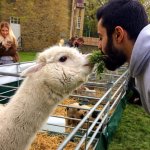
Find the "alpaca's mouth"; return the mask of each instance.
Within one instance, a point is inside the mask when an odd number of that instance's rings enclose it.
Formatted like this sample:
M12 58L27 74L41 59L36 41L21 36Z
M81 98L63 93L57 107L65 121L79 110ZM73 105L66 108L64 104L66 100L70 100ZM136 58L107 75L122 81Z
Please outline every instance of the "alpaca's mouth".
M82 66L93 68L95 66L93 64L89 63L86 64Z
M83 66L90 66L90 64L86 64Z

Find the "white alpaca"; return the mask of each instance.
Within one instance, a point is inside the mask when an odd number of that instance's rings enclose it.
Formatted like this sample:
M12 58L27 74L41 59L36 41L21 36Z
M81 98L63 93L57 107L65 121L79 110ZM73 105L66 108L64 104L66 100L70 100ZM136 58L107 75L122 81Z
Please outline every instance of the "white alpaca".
M0 104L0 111L2 111L5 107L5 105L4 104Z
M84 82L85 82L88 76L92 69L89 64L87 55L82 55L79 51L74 48L55 46L50 48L39 54L36 65L31 67L24 71L22 75L27 77L26 78L16 93L5 108L0 113L0 150L24 150L28 149L36 134L36 133L47 119L50 113L52 112L59 102L65 98L76 88Z

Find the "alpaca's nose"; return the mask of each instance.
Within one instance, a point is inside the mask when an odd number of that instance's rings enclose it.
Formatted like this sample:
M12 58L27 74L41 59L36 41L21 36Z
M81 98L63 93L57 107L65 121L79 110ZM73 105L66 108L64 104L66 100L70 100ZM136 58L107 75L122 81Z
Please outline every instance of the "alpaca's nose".
M86 61L87 61L85 66L90 66L90 68L93 68L94 66L92 63L91 65L90 58L92 55L92 53L87 53L89 54L84 54L84 55L86 59Z

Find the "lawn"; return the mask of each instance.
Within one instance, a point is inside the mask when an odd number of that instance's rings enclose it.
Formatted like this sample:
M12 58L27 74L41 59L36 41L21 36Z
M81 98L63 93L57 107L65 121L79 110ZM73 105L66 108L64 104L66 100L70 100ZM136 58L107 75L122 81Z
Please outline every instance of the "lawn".
M109 146L109 150L150 150L150 115L146 114L142 107L140 106L128 104L124 112L119 126Z
M135 105L128 104L123 114L121 121L117 130L109 146L109 150L150 150L150 115L146 114L142 107ZM36 56L37 53L33 52L19 52L20 58L20 62L29 61L35 60Z
M19 53L20 61L23 62L27 61L31 61L35 60L37 53L35 52L24 52L20 51Z

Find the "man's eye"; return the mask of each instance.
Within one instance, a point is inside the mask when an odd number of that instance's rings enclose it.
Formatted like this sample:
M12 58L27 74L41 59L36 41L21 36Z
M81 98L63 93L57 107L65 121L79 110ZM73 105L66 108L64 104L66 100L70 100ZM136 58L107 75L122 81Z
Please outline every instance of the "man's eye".
M65 62L67 60L67 56L63 56L58 60L61 62Z

